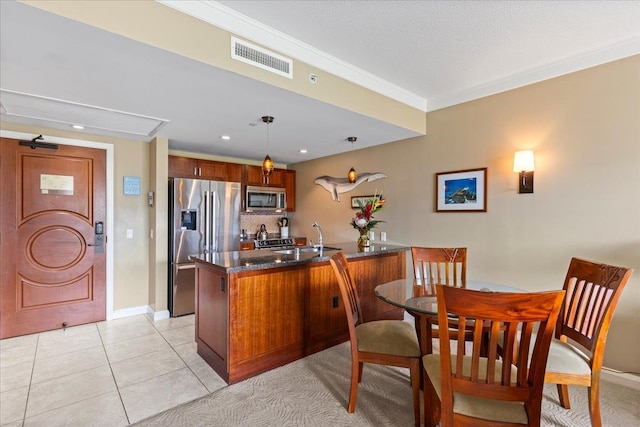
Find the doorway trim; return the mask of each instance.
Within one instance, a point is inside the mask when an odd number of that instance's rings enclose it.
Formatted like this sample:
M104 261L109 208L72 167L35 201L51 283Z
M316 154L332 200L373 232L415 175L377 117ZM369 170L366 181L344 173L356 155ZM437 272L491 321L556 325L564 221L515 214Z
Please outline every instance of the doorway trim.
M114 228L114 144L77 139L49 136L42 134L46 141L60 144L90 148L102 149L106 151L106 188L107 204L106 208L107 212L107 230L111 230L110 236L111 242L107 241L106 252L106 320L110 320L114 318L113 306L114 296L113 270L114 260L114 236L113 234ZM30 140L34 137L34 133L28 133L0 130L0 136L5 138Z

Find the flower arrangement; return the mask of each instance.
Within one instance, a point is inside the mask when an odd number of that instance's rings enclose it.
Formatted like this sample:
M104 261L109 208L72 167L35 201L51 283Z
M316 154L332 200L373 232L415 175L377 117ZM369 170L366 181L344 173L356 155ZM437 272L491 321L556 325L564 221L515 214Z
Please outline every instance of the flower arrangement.
M384 221L373 219L373 214L382 209L386 201L381 195L375 195L364 202L358 200L359 210L351 221L351 225L360 232L361 235L367 233L379 223Z

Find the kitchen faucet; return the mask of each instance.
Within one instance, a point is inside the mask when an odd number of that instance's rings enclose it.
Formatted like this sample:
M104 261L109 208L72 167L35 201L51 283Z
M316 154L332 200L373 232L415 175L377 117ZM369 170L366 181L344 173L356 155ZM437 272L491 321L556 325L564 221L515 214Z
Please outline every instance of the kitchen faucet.
M315 247L319 247L322 251L323 245L323 239L321 227L319 225L315 220L312 224L313 227L317 229L318 237L318 244L316 245L313 246Z

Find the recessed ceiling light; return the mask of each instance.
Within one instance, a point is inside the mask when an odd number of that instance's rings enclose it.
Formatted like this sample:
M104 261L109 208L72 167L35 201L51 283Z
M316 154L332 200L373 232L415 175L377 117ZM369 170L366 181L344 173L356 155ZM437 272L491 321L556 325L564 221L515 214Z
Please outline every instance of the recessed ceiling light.
M299 152L303 154L306 154L307 153L307 149L300 149Z
M220 138L224 140L229 140L231 139L229 135L222 135Z
M81 125L73 125L71 126L75 129L81 130L86 128L85 127Z

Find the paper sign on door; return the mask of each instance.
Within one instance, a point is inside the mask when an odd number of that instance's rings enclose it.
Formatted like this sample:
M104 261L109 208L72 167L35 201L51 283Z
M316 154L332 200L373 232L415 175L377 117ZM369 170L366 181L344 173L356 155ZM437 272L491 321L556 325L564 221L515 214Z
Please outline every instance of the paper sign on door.
M40 177L40 186L41 194L66 195L73 195L74 187L74 177L72 176L41 174Z

